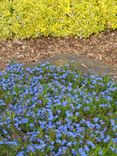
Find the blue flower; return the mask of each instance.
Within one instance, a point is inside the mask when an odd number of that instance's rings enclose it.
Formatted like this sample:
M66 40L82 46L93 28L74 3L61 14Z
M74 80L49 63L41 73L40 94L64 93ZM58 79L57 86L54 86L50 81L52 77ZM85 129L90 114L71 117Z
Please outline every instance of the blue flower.
M86 145L85 144L84 149L87 153L88 152L90 151L90 148Z
M34 124L30 123L30 127L33 128L34 126Z
M87 141L87 144L91 146L93 148L95 148L95 146L92 141Z
M25 156L24 151L19 151L21 152L18 152L16 156Z
M103 141L107 143L110 139L111 138L108 134L105 139L104 137L104 140Z
M100 118L95 117L94 120L95 123L97 123L99 119Z
M74 116L73 115L73 113L69 111L66 111L67 118L68 117Z
M0 106L5 106L5 104L4 100L0 99Z
M112 138L112 140L116 145L117 143L117 138Z
M110 119L111 125L114 126L115 126L115 121L112 119Z
M86 154L84 149L83 148L79 148L78 151L80 155L81 156L87 156L87 154Z
M21 118L23 119L19 122L22 124L27 123L28 122L28 118Z
M117 149L111 146L110 145L110 149L116 154L117 154Z
M4 144L4 142L2 141L0 141L0 145Z
M72 154L75 156L77 155L77 151L73 149L72 150Z
M67 106L67 101L64 101L62 104L64 107Z
M103 156L103 151L101 149L98 153L98 154Z

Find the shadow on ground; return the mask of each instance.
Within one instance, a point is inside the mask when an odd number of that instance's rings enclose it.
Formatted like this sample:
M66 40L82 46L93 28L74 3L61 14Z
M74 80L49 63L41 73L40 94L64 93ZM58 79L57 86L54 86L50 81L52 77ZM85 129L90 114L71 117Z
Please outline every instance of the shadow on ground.
M46 61L50 62L50 63L58 66L62 66L66 64L72 63L72 62L76 64L78 70L83 74L93 73L101 75L109 75L113 79L117 81L117 65L113 66L115 65L105 64L98 60L91 58L87 57L73 54L75 55L71 55L59 54L57 55L56 55L50 58L42 60L40 63L42 62L46 62ZM27 66L34 66L38 64L39 62L35 63L33 63Z

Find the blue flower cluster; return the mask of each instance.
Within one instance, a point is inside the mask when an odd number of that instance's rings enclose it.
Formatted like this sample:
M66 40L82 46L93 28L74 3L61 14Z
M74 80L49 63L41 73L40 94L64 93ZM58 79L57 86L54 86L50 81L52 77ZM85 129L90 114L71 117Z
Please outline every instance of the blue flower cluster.
M21 64L9 64L5 71L0 72L0 146L6 145L16 149L14 156L34 156L68 156L79 156L100 155L104 156L111 155L115 156L117 153L117 147L116 149L117 140L117 83L104 76L104 77L92 74L85 76L81 75L75 68L73 70L68 64L62 67L58 67L47 62L33 67L26 67Z

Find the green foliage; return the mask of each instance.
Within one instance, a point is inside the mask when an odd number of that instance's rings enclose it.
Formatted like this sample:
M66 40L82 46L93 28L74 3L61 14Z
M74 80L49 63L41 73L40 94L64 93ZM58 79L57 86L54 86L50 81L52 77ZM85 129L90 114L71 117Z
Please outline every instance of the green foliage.
M1 145L0 146L0 156L12 156L16 155L17 149L15 146Z
M55 1L57 0L12 0L14 1L8 0L1 0L0 3L0 38L22 38L36 37L41 35L48 36L70 36L87 37L94 33L98 33L107 29L117 29L117 1L115 0L61 0Z

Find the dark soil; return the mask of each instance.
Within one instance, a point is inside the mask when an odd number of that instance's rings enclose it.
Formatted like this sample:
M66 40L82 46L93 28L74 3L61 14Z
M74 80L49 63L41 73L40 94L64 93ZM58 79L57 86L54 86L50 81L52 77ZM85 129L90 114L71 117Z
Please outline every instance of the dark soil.
M53 62L61 62L61 61L65 62L65 60L75 60L79 65L79 67L82 71L82 67L83 68L87 71L91 70L96 72L103 73L111 75L116 79L117 79L117 30L113 31L110 31L103 33L98 34L100 35L92 35L90 38L86 39L80 39L76 37L69 37L65 38L59 37L60 38L50 37L42 37L34 39L19 40L13 39L15 40L0 41L0 69L4 69L8 63L12 61L16 61L21 63L25 63L27 65L31 65L42 61L49 60Z

